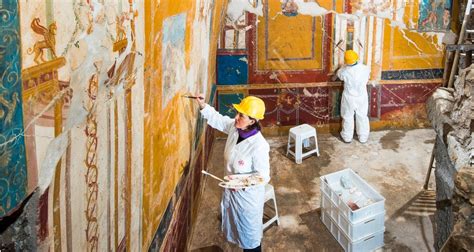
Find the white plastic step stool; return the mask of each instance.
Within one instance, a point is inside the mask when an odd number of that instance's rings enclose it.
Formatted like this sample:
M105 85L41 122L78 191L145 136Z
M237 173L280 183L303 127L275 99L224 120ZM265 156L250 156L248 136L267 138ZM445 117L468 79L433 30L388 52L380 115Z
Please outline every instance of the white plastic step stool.
M276 221L278 226L280 224L278 214L276 199L273 186L269 184L266 184L265 187L265 199L264 204L269 200L271 200L272 199L274 204L275 216L273 217L263 224L262 230L266 229L269 226L274 222Z
M317 139L317 134L315 128L307 124L303 124L298 126L290 128L288 139L287 151L286 155L288 156L288 153L292 154L295 158L297 164L302 164L302 159L314 153L319 157L319 149ZM314 147L311 147L311 150L303 154L303 144L305 147L309 147L311 138L314 138ZM293 152L290 148L294 146L296 151ZM293 138L294 145L290 144Z

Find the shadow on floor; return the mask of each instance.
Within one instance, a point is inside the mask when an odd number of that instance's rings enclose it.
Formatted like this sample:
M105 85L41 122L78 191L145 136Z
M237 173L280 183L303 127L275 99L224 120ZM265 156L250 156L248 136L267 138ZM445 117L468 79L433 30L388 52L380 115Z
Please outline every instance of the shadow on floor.
M435 226L431 224L431 227L425 227L423 219L429 219L431 223L435 223L434 216L436 209L436 194L434 190L422 190L415 196L393 214L390 218L396 221L401 219L404 220L408 219L409 221L418 223L420 229L419 232L425 246L426 251L434 251L433 245L427 237L434 233ZM384 249L390 249L394 251L412 251L410 248L397 242L397 238L390 234L390 232L385 232L385 244Z
M302 224L306 225L312 234L317 234L316 239L314 243L319 245L320 248L331 248L331 251L342 251L342 249L335 238L334 238L330 232L323 223L321 219L321 208L316 209L299 215L302 221L301 225Z

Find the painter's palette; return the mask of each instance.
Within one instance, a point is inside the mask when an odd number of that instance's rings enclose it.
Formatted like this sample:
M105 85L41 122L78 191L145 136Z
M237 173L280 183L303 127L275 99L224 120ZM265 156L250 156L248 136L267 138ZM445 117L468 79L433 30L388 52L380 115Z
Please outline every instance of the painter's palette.
M220 186L224 188L235 189L241 189L253 187L261 185L263 185L265 181L263 177L261 175L257 174L253 173L255 174L237 174L225 176L224 178L227 182L220 182L219 185Z

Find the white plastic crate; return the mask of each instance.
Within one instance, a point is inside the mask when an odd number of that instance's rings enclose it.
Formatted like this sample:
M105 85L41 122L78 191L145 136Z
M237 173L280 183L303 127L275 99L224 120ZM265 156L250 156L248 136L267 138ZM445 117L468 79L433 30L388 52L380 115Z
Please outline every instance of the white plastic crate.
M321 218L324 224L346 252L359 251L372 251L381 247L384 245L384 233L385 229L383 228L357 240L353 241L347 237L345 233L338 226L329 216L325 210L321 210Z
M336 205L329 197L326 193L322 192L321 195L321 209L326 211L327 213L333 220L338 218L338 215L340 215Z
M321 183L321 191L327 195L335 205L339 211L339 213L345 217L349 222L357 223L366 219L384 212L384 206L385 198L376 191L359 176L350 169L345 169L343 170L326 175L320 177ZM345 175L352 183L366 198L370 198L373 202L371 204L362 207L356 210L352 210L340 196L337 191L342 191L342 187L340 183L340 178ZM337 220L332 214L334 220Z
M384 246L384 233L385 229L382 229L366 237L360 239L354 242L353 242L349 239L341 232L340 233L338 241L345 251L347 252L358 251L356 252L363 251L372 251L381 247Z
M371 216L356 223L353 223L347 220L341 213L336 206L330 199L326 193L322 192L321 195L321 211L330 217L341 230L345 233L347 237L354 241L373 233L377 230L380 230L384 228L385 214L385 210L375 216Z

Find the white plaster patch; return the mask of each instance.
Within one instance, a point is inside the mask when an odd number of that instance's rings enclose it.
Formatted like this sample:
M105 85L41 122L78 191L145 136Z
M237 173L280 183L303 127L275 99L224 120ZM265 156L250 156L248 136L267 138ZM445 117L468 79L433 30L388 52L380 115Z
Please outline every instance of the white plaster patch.
M298 13L304 15L316 16L320 16L333 12L321 7L315 2L305 2L302 0L295 0L294 2L297 4L298 8Z
M239 61L244 61L242 62L248 63L248 61L246 57L243 57L239 58Z
M262 1L258 1L257 6L253 7L251 3L247 0L231 0L227 8L227 17L233 22L235 22L239 20L239 18L245 14L245 11L261 16L263 15L263 6Z
M54 137L54 127L46 127L39 125L33 125L35 133L36 149L37 162L37 166L40 167L46 153L47 147L47 146L51 141Z

